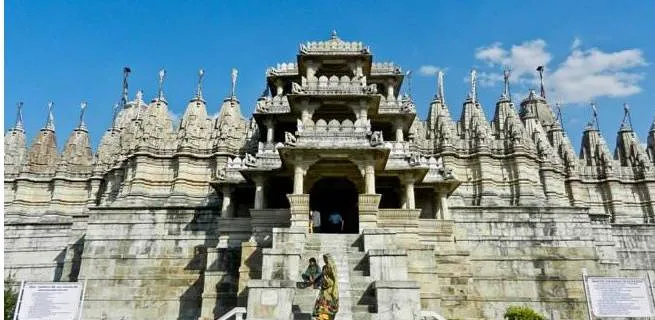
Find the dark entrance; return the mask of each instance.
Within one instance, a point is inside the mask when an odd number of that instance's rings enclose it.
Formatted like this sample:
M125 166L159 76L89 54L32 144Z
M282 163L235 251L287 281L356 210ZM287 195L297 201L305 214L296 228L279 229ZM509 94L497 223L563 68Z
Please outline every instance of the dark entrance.
M319 211L321 214L321 225L320 232L324 233L328 232L341 233L338 229L333 229L329 220L330 215L337 213L341 216L344 222L344 229L343 233L359 233L358 220L358 192L355 184L348 179L336 177L329 177L321 179L315 183L310 192L310 209Z

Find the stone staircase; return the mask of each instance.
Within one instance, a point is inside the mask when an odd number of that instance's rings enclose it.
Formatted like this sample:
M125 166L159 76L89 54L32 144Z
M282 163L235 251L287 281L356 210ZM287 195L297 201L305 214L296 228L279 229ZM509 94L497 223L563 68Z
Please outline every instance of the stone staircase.
M372 314L375 310L375 297L373 292L370 288L371 280L367 274L369 268L365 253L362 249L360 234L310 234L307 239L301 258L301 269L306 268L309 258L314 257L322 267L323 263L322 254L330 253L335 260L338 275L339 293L339 311L335 320L349 320L353 319L364 320L372 319ZM294 319L311 319L314 303L319 291L318 289L308 288L297 288L294 293L293 306Z

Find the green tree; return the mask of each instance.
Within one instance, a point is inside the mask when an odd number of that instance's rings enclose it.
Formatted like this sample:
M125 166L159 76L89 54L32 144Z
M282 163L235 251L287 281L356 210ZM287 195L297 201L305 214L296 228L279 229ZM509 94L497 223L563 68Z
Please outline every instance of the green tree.
M11 274L6 278L4 280L4 320L12 320L13 318L16 305L18 297L18 293L12 288L16 283Z
M547 320L544 316L536 312L530 308L525 306L509 306L506 310L504 315L504 319L509 320Z

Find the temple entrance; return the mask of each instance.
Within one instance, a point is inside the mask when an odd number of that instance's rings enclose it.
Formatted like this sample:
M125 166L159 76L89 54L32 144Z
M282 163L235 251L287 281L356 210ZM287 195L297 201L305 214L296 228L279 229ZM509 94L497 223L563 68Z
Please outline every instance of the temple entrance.
M321 218L321 226L319 232L324 233L359 233L358 204L358 191L354 183L348 179L339 177L327 177L319 180L314 184L310 191L310 210L315 210L320 212ZM343 219L343 231L341 231L339 223L335 225L330 222L330 216L336 213Z

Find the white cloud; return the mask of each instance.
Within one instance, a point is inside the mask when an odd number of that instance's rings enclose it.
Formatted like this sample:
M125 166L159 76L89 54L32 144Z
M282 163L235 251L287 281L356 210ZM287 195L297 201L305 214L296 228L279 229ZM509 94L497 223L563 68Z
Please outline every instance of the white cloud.
M439 70L443 70L442 68L432 65L422 65L419 69L419 73L424 76L432 76L436 75Z
M558 98L559 102L566 103L574 103L587 102L598 97L606 96L613 97L622 97L638 93L643 89L638 85L644 76L633 69L647 65L642 51L638 49L630 49L613 52L605 52L596 48L585 50L580 49L581 42L580 38L574 38L572 45L572 53L550 73L547 67L545 79L548 96ZM512 46L510 50L504 49L500 43L494 43L486 47L477 48L475 55L476 59L484 61L491 67L509 66L512 70L512 76L511 81L526 86L534 88L538 85L538 75L534 68L540 65L546 66L552 59L551 54L546 51L546 41L539 39ZM480 74L480 84L484 86L493 86L503 81L502 72L482 72Z

